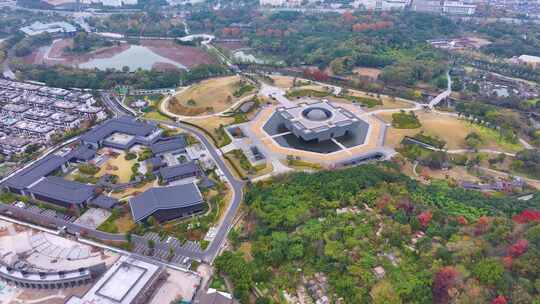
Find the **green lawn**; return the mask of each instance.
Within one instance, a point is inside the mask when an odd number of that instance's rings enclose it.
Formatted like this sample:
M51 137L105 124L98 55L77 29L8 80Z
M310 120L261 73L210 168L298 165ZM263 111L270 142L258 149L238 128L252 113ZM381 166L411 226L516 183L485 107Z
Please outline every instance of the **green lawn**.
M470 123L471 127L481 136L484 142L483 146L484 145L489 145L489 142L495 143L498 147L499 146L508 152L517 152L523 150L523 146L519 142L515 143L509 141L500 135L498 131L481 125L475 124Z
M158 112L154 111L150 112L144 113L143 118L152 120L171 121L172 121L170 118Z

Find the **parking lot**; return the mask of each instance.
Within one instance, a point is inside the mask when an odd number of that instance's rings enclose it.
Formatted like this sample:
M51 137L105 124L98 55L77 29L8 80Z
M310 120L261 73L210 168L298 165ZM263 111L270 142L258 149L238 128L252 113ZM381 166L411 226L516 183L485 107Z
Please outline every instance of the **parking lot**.
M140 238L134 239L134 244L133 251L142 255L148 255L150 249L148 246L148 241L151 240L155 243L152 256L163 261L167 261L178 265L185 268L189 268L191 264L191 258L176 254L169 260L169 248L172 248L176 253L176 249L182 249L197 252L201 252L202 250L198 242L188 241L182 244L179 240L173 237L168 237L162 240L158 234L153 232L149 232Z
M96 228L104 222L111 214L111 212L107 210L99 208L89 208L86 212L75 221L75 223L94 229Z
M76 218L72 216L50 209L46 209L38 207L38 206L21 202L14 202L12 205L19 208L24 209L31 212L45 216L54 218L58 218L68 222L75 222Z

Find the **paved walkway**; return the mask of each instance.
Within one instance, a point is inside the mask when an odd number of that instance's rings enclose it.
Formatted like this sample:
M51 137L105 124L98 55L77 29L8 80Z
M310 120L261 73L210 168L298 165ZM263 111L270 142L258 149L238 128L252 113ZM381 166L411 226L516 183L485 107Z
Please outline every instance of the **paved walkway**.
M443 92L431 100L428 106L431 110L443 100L447 98L452 92L451 88L452 84L451 76L450 75L448 70L446 74L447 78L447 89Z

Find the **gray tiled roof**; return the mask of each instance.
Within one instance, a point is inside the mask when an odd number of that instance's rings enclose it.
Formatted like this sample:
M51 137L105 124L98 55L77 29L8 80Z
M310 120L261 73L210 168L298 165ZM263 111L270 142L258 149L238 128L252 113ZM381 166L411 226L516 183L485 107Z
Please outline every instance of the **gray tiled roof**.
M80 144L82 145L75 150L70 153L70 159L74 159L84 161L88 161L95 157L97 151L82 144Z
M60 177L51 176L44 178L31 187L29 191L32 193L56 200L72 204L81 204L91 198L95 195L95 186L80 183L66 180Z
M152 188L141 194L130 199L129 202L132 212L133 217L137 222L149 216L159 210L173 209L187 207L203 203L202 202L202 196L197 186L193 183L167 187L160 187Z
M165 167L160 169L159 172L160 176L164 179L167 180L171 179L188 174L196 173L200 170L195 161L191 161L186 163L174 166Z
M151 149L154 154L158 154L177 150L185 149L186 145L187 145L185 137L186 136L181 135L174 137L170 138L162 139L155 143L151 145Z
M41 178L47 175L60 168L67 161L64 157L52 154L37 161L30 166L24 169L17 173L6 181L5 181L4 185L17 189L21 190L29 186L36 181Z
M202 304L231 304L233 303L232 299L228 298L220 293L220 292L215 291L211 293L203 294L200 298L199 303Z
M153 168L155 170L164 165L165 164L161 158L162 157L153 157L149 159L148 158L147 163L150 164Z
M122 117L108 120L96 127L87 132L81 136L81 140L86 142L95 143L101 141L107 137L114 133L119 132L135 136L148 136L156 130L155 126L126 117Z
M100 195L92 201L91 204L101 208L110 209L116 205L117 203L118 205L118 200L114 198L104 195Z

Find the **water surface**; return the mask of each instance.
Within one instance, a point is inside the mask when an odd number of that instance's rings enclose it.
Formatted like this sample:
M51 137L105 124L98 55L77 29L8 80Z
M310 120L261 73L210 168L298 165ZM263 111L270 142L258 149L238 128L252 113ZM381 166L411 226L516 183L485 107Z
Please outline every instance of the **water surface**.
M79 68L93 69L96 68L102 70L114 68L115 69L120 70L125 66L129 67L130 71L134 71L138 69L149 70L157 63L163 63L170 64L178 68L187 69L184 65L157 54L148 48L140 45L130 45L129 49L108 58L94 58L89 61L78 64Z

